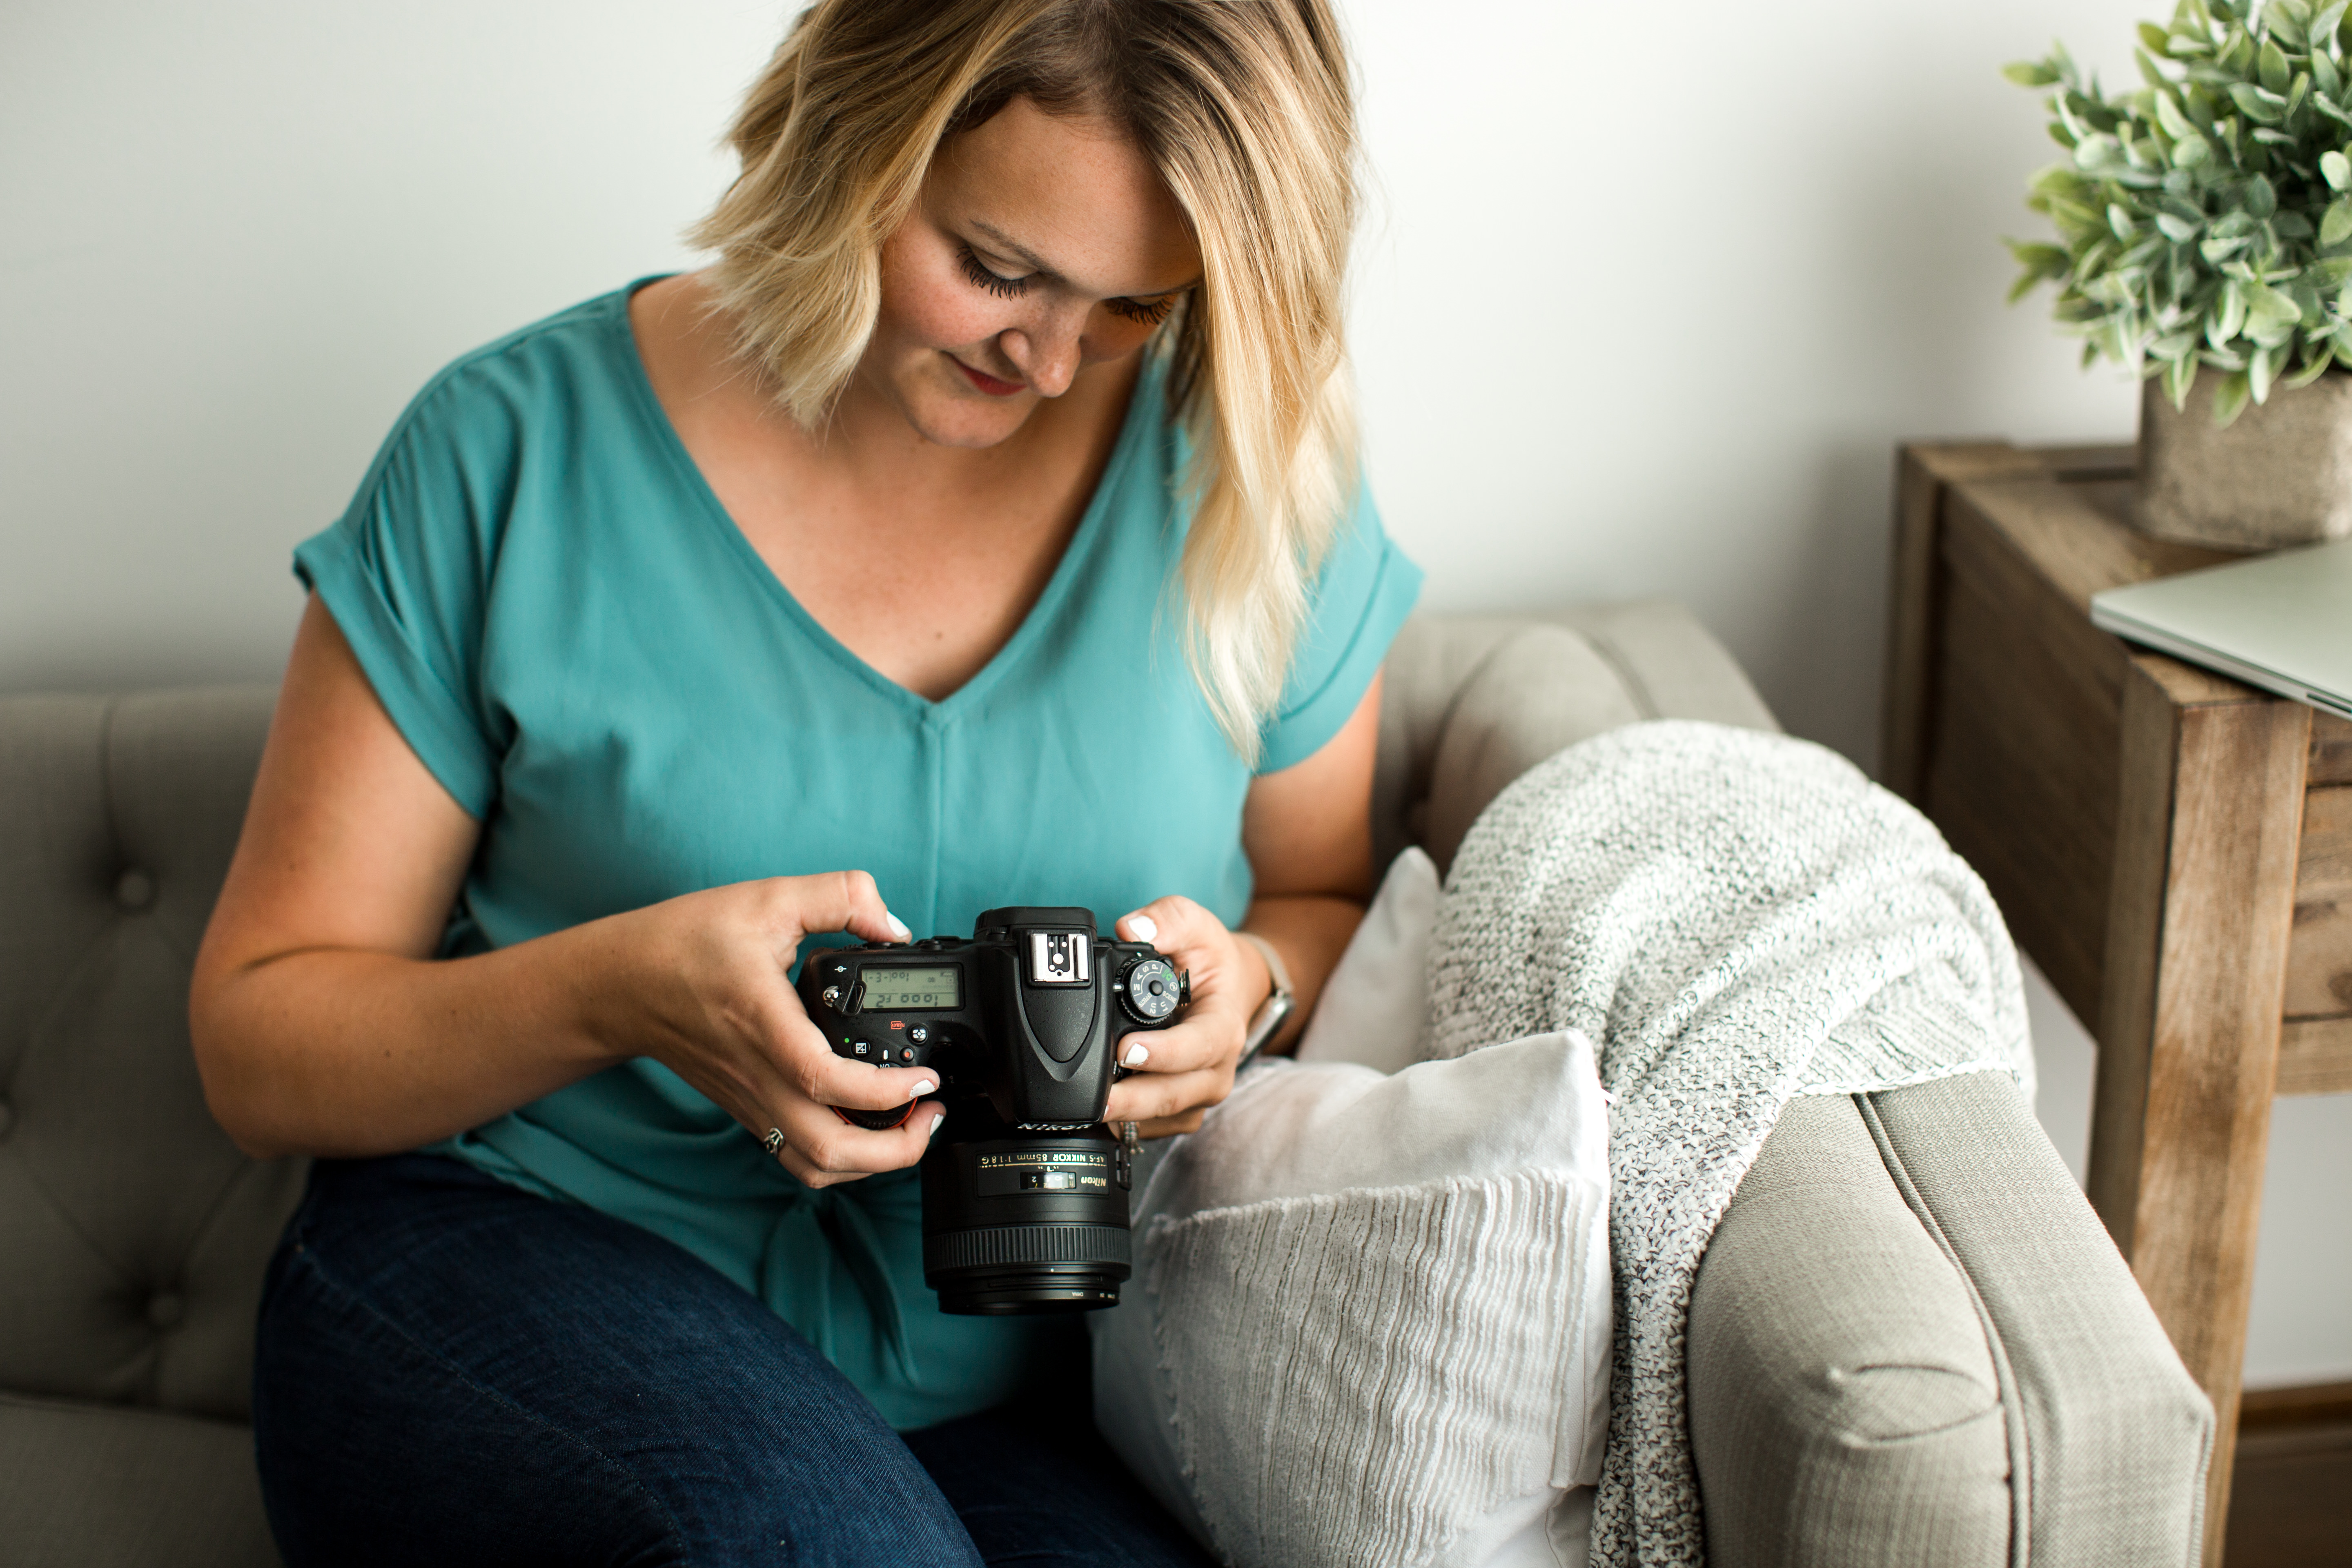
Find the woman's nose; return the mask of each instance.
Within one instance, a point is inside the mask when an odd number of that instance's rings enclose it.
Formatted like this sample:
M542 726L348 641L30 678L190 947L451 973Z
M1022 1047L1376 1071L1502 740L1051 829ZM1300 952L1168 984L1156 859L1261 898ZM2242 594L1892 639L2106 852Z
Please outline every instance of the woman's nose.
M1057 396L1068 389L1080 361L1083 317L1068 318L1058 312L1031 328L1008 330L1000 336L999 345L1031 386L1045 397Z

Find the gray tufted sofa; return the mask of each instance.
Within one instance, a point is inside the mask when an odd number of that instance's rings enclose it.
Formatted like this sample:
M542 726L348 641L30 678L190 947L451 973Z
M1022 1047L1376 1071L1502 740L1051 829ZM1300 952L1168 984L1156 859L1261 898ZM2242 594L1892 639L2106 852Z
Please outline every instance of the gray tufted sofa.
M268 691L245 688L119 696L0 698L0 1563L118 1568L273 1564L245 1426L252 1322L265 1259L304 1179L300 1163L245 1160L207 1117L185 1037L184 994L193 952L231 851L268 719ZM1690 1415L1711 1555L1718 1564L2193 1564L2212 1418L2086 1204L2007 1079L1979 1075L1888 1094L1801 1100L1784 1116L1721 1224L1696 1283L1689 1332ZM1668 714L1770 728L1771 718L1727 654L1677 605L1654 600L1539 620L1417 617L1391 658L1375 804L1382 854L1419 840L1444 865L1485 801L1534 761L1612 725Z

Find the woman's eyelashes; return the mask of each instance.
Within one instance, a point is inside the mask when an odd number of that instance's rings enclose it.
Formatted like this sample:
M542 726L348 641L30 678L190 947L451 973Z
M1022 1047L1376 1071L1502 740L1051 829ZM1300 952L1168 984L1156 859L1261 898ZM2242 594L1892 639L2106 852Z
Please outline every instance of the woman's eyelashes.
M1009 277L997 273L984 264L969 243L960 247L959 260L965 276L973 286L1001 299L1019 298L1027 292L1033 280L1029 276ZM1106 309L1124 320L1144 325L1158 325L1172 309L1179 296L1171 294L1150 300L1118 298L1103 300Z
M1176 302L1178 295L1171 294L1150 300L1140 300L1126 298L1112 299L1104 301L1106 308L1124 320L1146 325L1156 325L1167 316Z
M960 247L960 261L966 277L974 286L1000 298L1017 298L1027 291L1031 279L1026 276L1008 278L994 272L983 265L969 243Z

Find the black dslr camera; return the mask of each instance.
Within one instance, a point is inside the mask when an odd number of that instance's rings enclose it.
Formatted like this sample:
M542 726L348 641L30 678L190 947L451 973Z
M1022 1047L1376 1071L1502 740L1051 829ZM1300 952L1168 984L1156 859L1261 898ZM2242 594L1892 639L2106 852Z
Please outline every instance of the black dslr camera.
M1130 1268L1128 1150L1100 1124L1111 1084L1125 1074L1113 1058L1124 1034L1169 1027L1189 994L1187 980L1151 945L1097 938L1093 912L1083 908L1012 907L983 912L969 942L947 937L814 952L803 966L797 988L806 1011L838 1056L884 1066L936 1068L949 1117L920 1162L925 1276L947 1312L997 1315L1113 1307ZM900 1124L908 1110L839 1110L856 1124L881 1130Z

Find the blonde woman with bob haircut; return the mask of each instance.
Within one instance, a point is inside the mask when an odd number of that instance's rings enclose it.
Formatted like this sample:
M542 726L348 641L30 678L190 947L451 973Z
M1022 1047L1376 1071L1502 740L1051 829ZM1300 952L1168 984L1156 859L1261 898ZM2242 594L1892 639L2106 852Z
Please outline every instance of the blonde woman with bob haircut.
M940 1120L935 1073L837 1058L799 1005L793 968L814 944L968 933L986 908L1087 906L1190 972L1191 1002L1174 1026L1125 1037L1107 1118L1153 1137L1190 1129L1229 1091L1252 1024L1293 989L1292 1034L1360 920L1370 879L1370 795L1382 658L1419 586L1360 490L1341 325L1355 149L1346 58L1328 0L822 0L794 23L732 128L741 174L695 236L716 254L701 272L636 281L459 358L398 421L342 518L296 552L307 605L237 853L195 969L191 1023L210 1104L248 1152L317 1156L310 1189L270 1268L257 1344L254 1409L266 1500L289 1563L1198 1563L1201 1553L1103 1453L1088 1425L1082 1319L950 1315L924 1283L915 1167ZM898 1126L870 1131L835 1112L913 1104Z

